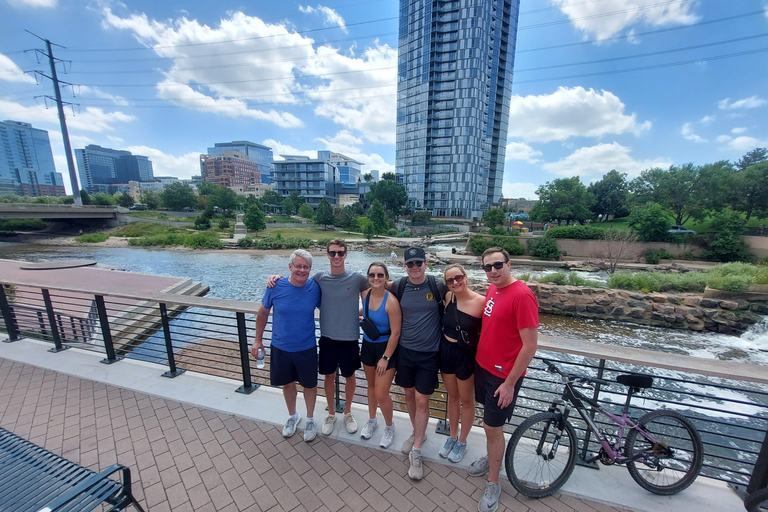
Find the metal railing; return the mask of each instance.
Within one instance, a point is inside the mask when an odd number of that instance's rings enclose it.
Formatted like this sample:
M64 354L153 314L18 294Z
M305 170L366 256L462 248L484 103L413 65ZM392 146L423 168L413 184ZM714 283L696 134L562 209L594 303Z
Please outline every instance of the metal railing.
M242 383L236 392L251 393L261 385L269 385L270 349L267 341L266 367L261 370L251 366L249 343L254 337L256 303L158 293L141 296L109 292L93 287L47 289L30 282L8 282L0 286L0 306L10 342L25 337L42 339L53 343L52 352L75 346L104 353L104 363L111 364L125 357L136 358L167 367L164 377L177 377L187 370L236 379ZM761 366L709 360L658 352L541 336L537 358L546 357L558 361L569 371L610 379L623 372L633 371L654 375L654 387L633 399L631 415L639 417L647 411L662 408L675 409L689 417L700 431L705 446L705 460L701 475L745 486L752 476L768 430L768 372ZM525 418L546 408L563 390L558 380L540 370L544 366L535 359L530 366L514 415L504 430L511 432ZM441 384L430 402L430 415L439 420L438 431L447 432L447 396ZM617 409L623 403L625 388L618 385L595 388L594 396L600 403ZM580 449L584 457L600 448L573 415L575 428L581 432ZM364 376L360 370L354 401L365 405L368 392ZM403 389L393 385L391 392L397 410L405 410ZM333 397L336 410L343 408L341 395ZM483 413L479 405L476 410L478 425ZM271 338L270 322L264 340ZM607 429L612 424L602 423L597 423Z

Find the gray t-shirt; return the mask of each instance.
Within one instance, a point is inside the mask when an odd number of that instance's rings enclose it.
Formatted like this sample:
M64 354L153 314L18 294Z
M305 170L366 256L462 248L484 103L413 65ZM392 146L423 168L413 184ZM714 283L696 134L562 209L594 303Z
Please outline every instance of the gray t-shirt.
M359 320L359 301L360 293L369 287L366 277L359 273L346 270L343 274L333 275L328 271L324 270L316 273L312 278L320 287L322 294L322 299L320 307L320 327L321 335L339 341L357 341L360 335Z
M447 290L442 280L437 280L438 289L441 295L435 298L427 280L416 286L406 277L407 282L400 303L402 314L402 327L399 345L411 350L422 352L438 352L442 333L442 328L438 302L444 297ZM391 291L397 291L400 279L392 283Z

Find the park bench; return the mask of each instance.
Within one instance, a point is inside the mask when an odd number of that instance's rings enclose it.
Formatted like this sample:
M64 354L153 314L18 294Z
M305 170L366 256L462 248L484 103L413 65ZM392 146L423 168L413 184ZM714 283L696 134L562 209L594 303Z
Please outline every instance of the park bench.
M98 474L50 452L0 427L0 512L51 512L104 510L106 505L108 512L123 510L132 503L139 511L144 512L131 493L130 469L117 463ZM109 477L112 473L123 472L121 481Z

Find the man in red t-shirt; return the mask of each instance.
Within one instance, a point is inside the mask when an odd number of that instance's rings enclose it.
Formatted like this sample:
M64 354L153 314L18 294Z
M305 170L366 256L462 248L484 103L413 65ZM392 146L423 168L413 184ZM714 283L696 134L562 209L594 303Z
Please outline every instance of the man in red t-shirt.
M485 251L482 256L483 268L491 284L486 294L486 303L482 320L482 329L476 357L475 384L475 400L484 405L484 428L487 440L487 456L472 463L468 469L469 476L482 476L488 473L488 482L478 507L479 512L492 512L497 509L500 495L499 475L504 451L503 426L511 417L526 370L534 356L537 348L538 308L536 298L525 283L512 278L508 252L500 248L494 247Z

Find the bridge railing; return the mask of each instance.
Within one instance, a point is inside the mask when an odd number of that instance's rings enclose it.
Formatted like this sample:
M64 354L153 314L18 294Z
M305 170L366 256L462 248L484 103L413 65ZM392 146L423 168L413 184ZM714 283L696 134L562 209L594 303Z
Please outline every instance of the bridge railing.
M65 288L46 288L38 282L6 282L0 288L0 303L9 341L30 337L50 341L52 352L74 346L103 353L105 365L115 363L125 357L155 362L166 377L177 377L187 370L230 378L241 382L236 392L251 393L261 385L269 385L271 322L265 335L267 350L265 369L257 369L248 352L254 336L257 303L158 293L141 296L100 290L97 284ZM758 461L758 454L765 446L768 423L768 372L764 366L735 362L711 360L676 354L541 336L537 356L530 366L514 416L504 429L509 433L526 417L543 410L562 390L551 374L544 373L538 360L543 357L555 360L571 371L611 379L621 372L634 371L654 375L655 387L634 399L631 415L638 417L648 410L667 408L679 411L692 420L702 435L705 448L704 476L744 486L764 476L765 460ZM438 432L445 433L447 429L446 395L442 383L430 402L430 415L438 420ZM596 389L594 395L601 404L618 407L623 403L624 387L616 385ZM600 449L588 435L584 425L574 421L581 434L580 447L583 455ZM355 402L366 404L367 389L364 375L359 371ZM405 410L403 390L393 385L391 393L398 409ZM344 407L338 394L333 400L337 411ZM478 424L483 412L477 406ZM605 429L611 425L598 422Z

